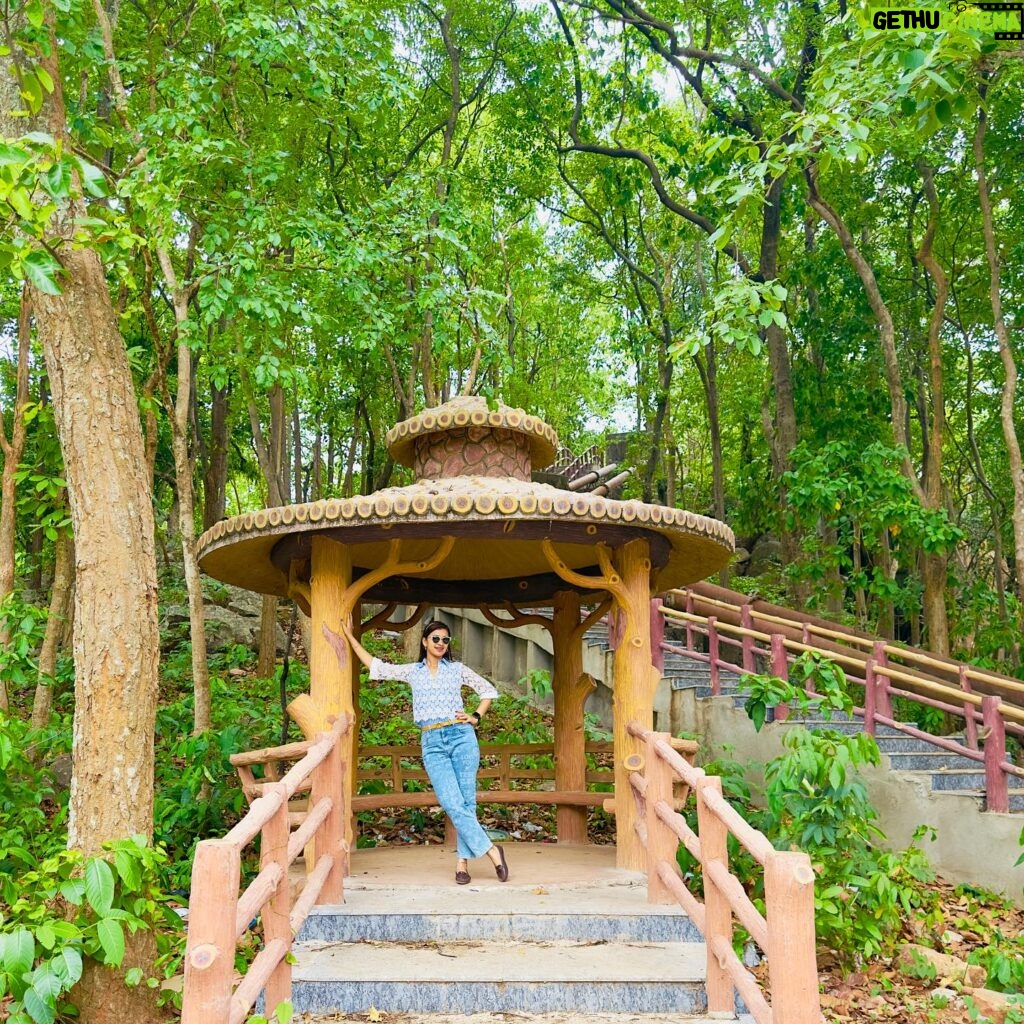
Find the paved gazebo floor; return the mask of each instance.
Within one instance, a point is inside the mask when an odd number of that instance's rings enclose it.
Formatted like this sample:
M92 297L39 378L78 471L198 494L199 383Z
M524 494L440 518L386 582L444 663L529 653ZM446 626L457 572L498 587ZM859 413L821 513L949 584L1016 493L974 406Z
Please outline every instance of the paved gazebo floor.
M561 846L550 843L505 843L501 844L506 852L510 873L508 883L500 883L489 860L485 856L469 862L472 881L469 886L458 887L454 885L455 853L439 845L407 845L357 849L352 856L350 877L345 880L346 889L412 888L417 889L439 887L461 890L484 888L515 892L540 886L586 886L599 888L603 885L636 887L645 884L642 874L617 869L615 865L616 851L614 846Z

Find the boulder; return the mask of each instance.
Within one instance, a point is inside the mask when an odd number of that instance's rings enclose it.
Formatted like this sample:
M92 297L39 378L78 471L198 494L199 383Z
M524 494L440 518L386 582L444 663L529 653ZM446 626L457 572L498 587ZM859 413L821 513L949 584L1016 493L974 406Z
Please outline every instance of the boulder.
M1020 1009L1022 1004L1020 995L1014 996L1012 1003L1010 996L1004 993L979 987L963 989L963 996L972 1002L980 1015L979 1022L983 1019L989 1021L993 1024L1005 1024L1010 1008Z
M782 564L782 546L780 541L772 535L762 535L754 544L750 552L750 556L745 569L745 576L759 576Z
M257 650L260 625L260 617L244 615L231 609L214 605L206 605L205 612L208 650L212 652L222 651L233 645L239 644ZM286 641L284 630L280 626L275 625L277 653L284 653Z
M935 977L943 986L953 982L959 982L969 986L983 986L987 976L985 969L979 965L971 965L960 958L933 950L929 947L917 944L907 943L900 948L897 958L899 965L912 973L921 960L929 964L935 969Z

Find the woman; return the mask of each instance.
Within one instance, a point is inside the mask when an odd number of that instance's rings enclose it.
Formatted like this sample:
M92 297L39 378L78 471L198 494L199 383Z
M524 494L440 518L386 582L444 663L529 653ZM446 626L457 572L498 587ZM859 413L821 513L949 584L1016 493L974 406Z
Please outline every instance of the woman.
M421 638L422 658L418 663L398 665L385 662L371 655L353 634L348 623L343 624L343 630L355 654L369 670L369 680L395 680L408 683L412 691L414 723L420 727L423 763L439 802L451 820L457 832L457 861L455 879L457 884L469 884L468 860L486 854L493 864L499 881L507 881L509 872L503 848L492 843L479 823L476 812L476 792L480 753L475 730L498 692L491 683L461 663L450 659L451 629L444 623L435 619L424 627ZM462 698L463 685L472 688L481 699L476 712L465 713Z

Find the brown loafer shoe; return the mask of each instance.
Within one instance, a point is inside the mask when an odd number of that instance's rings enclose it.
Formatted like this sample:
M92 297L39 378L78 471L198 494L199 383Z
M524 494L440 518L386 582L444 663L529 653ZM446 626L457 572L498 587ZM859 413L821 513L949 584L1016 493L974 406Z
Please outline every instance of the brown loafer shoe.
M468 884L471 881L471 877L467 871L456 871L455 876L455 880L457 884L462 885Z
M499 845L495 844L499 854L500 860L500 864L495 866L496 875L499 881L506 882L509 877L509 871L503 848Z

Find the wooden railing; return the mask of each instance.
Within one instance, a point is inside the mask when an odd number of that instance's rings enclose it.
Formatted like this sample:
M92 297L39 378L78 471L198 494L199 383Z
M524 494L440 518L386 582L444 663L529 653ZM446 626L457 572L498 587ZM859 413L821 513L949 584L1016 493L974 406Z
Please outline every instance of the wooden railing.
M294 936L316 903L342 903L347 851L344 839L341 739L350 729L351 719L342 715L330 730L309 741L269 750L279 758L300 758L281 779L265 782L244 818L221 839L204 840L198 844L193 867L184 972L182 1024L242 1024L262 989L269 1013L291 996L291 968L288 957ZM236 944L258 918L264 944L236 988L234 972ZM293 903L288 867L308 845L316 851L300 895ZM258 834L260 838L260 871L240 896L242 851ZM309 808L299 829L290 831L288 803L299 789L310 790Z
M1006 759L1006 735L1024 737L1024 683L963 664L932 658L925 654L822 625L757 611L748 603L731 604L721 597L697 593L695 589L672 592L671 597L687 610L661 605L662 620L684 632L685 646L664 639L663 625L658 638L661 651L680 654L709 666L712 694L721 693L721 673L746 674L765 671L787 680L790 663L805 652L821 654L841 666L850 681L864 686L864 706L854 706L854 714L863 719L865 731L874 736L877 725L885 725L985 766L985 810L1005 813L1009 808L1009 778L1024 778L1024 770ZM894 719L892 700L896 697L945 712L964 721L964 742L934 735ZM722 617L708 613L708 609L722 609ZM784 707L775 714L779 720L787 715Z
M554 767L536 767L517 764L520 759L535 760L554 757L553 743L530 744L480 744L481 766L478 772L478 804L541 804L579 807L604 805L609 797L608 791L573 791L544 788L555 781ZM357 783L383 782L391 786L387 792L358 794L350 798L351 811L356 812L395 807L425 807L438 805L436 794L426 786L430 780L421 765L420 745L361 747L358 752ZM302 743L232 755L230 761L236 767L245 797L252 802L276 784L281 763L297 757L305 747ZM614 769L596 766L586 771L586 784L614 785ZM609 742L587 742L584 751L598 759L612 757L613 745ZM289 816L292 825L300 824L306 817L306 808L296 801ZM297 787L292 795L300 796L309 788L308 784ZM257 777L252 770L262 765L263 777ZM450 838L454 835L449 823L446 830Z
M709 1015L733 1016L737 991L757 1024L821 1024L814 928L814 873L806 853L776 851L764 835L750 826L722 796L721 779L689 764L674 748L669 734L647 731L630 722L626 731L645 744L645 753L627 758L630 781L638 806L637 832L646 853L649 902L679 904L695 923L704 937L707 953L707 994ZM729 869L728 840L730 833L764 869L765 915L759 912ZM769 998L732 948L734 916L768 957ZM700 864L703 882L703 901L690 891L683 882L675 855L680 842ZM673 807L673 786L682 781L696 796L698 834Z

